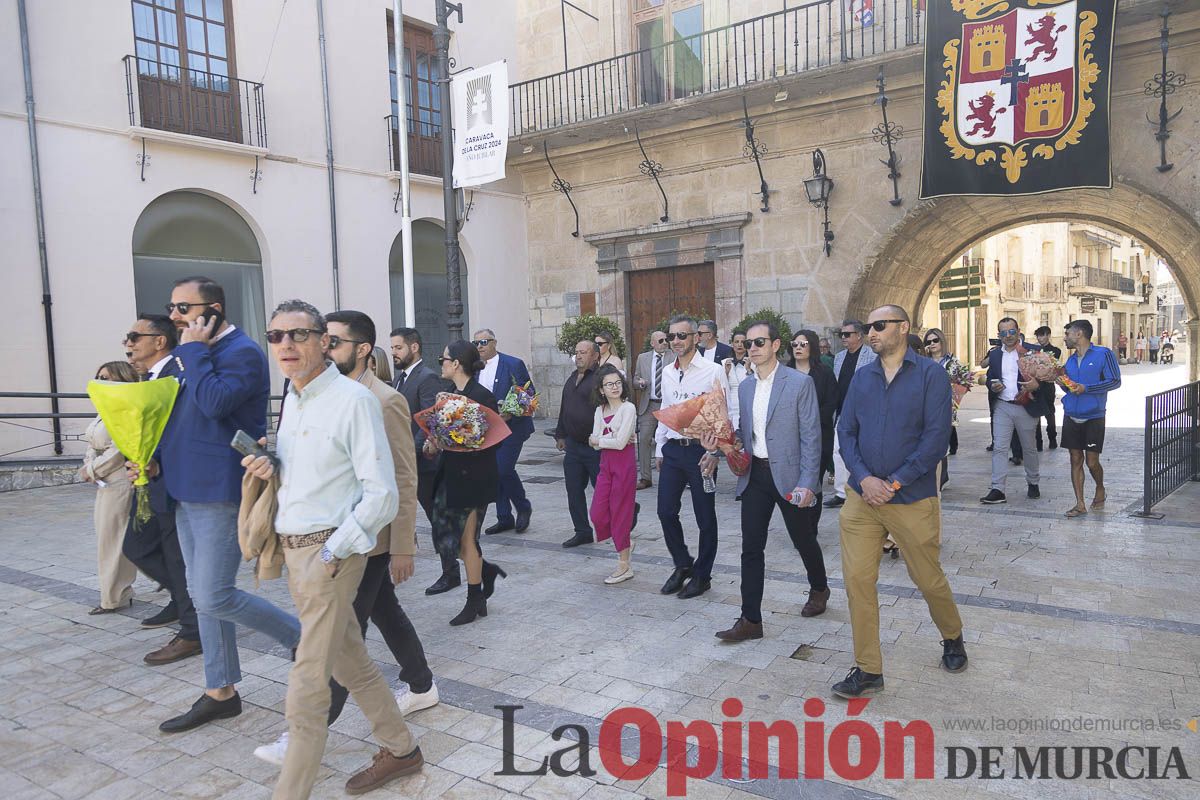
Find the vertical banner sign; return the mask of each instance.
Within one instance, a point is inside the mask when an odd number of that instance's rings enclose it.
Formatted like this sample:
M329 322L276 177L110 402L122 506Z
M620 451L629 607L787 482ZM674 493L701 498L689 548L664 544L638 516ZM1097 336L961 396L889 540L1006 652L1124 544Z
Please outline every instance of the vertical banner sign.
M920 196L1035 194L1071 188L1110 188L1109 97L1116 0L935 0L928 4L926 35L923 164Z
M453 184L455 188L478 186L504 178L509 119L507 65L503 60L489 65L454 76L451 82L454 151Z

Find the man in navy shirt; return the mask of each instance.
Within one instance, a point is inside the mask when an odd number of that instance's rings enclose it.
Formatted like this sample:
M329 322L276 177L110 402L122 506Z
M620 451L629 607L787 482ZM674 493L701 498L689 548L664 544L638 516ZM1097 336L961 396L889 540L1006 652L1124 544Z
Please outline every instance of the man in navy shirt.
M940 563L941 518L936 469L948 447L951 424L951 392L947 373L936 361L915 355L908 346L909 317L901 307L888 305L875 309L867 319L868 343L879 359L863 368L851 383L839 419L837 432L842 456L848 470L847 498L840 515L843 574L850 612L856 664L844 680L832 686L834 694L850 699L878 693L883 687L877 589L879 554L889 531L903 552L908 572L929 607L931 617L943 638L942 666L951 672L961 672L967 665L959 613Z
M1062 444L1070 453L1072 482L1077 504L1065 513L1069 519L1088 513L1084 498L1084 460L1097 487L1092 506L1093 511L1103 509L1106 497L1099 457L1104 443L1107 393L1122 385L1118 361L1110 349L1090 343L1094 328L1087 319L1072 321L1067 330L1067 344L1074 349L1065 364L1066 375L1072 383L1063 382L1069 392L1063 397L1064 417Z

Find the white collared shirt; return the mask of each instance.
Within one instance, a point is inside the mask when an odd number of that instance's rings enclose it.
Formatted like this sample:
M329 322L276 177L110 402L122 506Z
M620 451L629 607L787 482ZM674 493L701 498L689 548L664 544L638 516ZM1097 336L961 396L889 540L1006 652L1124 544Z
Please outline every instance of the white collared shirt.
M414 370L422 363L423 359L418 359L405 370L403 372L404 378L405 383L411 375Z
M281 463L275 528L280 535L301 535L336 528L325 545L338 559L373 550L378 532L396 517L400 501L391 453L384 427L381 405L374 395L360 383L340 374L336 366L331 364L298 393L293 383L284 400L285 409L278 433L278 455Z
M493 391L494 384L498 367L499 353L498 353L484 363L486 364L477 377L477 380L481 386L489 391ZM506 386L504 391L508 392Z
M729 386L723 367L696 354L682 375L678 367L678 359L668 362L664 367L662 379L662 410L713 390L716 381L729 397ZM662 447L668 439L678 439L687 438L669 428L660 422L655 432L656 446L656 457L662 457Z
M232 333L237 328L233 323L228 323L224 330L211 339L211 344L214 344Z
M698 352L698 356L707 360L715 363L715 359L717 348L714 343L713 347L705 349L703 353Z
M765 459L769 457L766 441L766 432L770 398L774 380L778 373L778 361L767 378L759 377L756 369L757 380L755 388L752 411L752 453L754 457Z
M147 375L147 380L157 379L162 370L172 357L169 352L168 355L164 357L152 366Z
M733 358L727 358L721 362L723 370L728 363L727 379L729 384L729 391L727 399L730 418L736 428L739 417L739 393L738 388L740 384L750 373L752 366L745 356L740 364L733 363Z
M1007 401L1014 401L1019 391L1019 355L1016 347L1012 351L1005 350L1002 354L1002 380L1005 388L999 393L999 399Z

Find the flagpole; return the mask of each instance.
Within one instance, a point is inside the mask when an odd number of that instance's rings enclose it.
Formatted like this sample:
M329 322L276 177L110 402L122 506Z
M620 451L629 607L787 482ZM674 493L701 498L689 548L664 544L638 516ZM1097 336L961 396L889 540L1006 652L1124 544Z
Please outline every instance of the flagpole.
M402 0L393 0L393 21L394 59L396 66L398 143L400 161L399 165L401 190L401 230L404 325L416 328L413 251L412 246L412 222L410 200L407 106L405 92L402 8Z

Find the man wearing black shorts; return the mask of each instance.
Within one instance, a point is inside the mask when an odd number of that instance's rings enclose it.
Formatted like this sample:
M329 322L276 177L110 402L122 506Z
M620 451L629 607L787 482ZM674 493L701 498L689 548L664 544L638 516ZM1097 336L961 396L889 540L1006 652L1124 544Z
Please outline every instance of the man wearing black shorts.
M1096 492L1091 506L1092 510L1102 510L1106 500L1100 456L1103 448L1107 394L1122 385L1118 361L1111 349L1091 343L1093 328L1087 319L1072 321L1067 330L1067 345L1074 350L1065 363L1066 379L1062 382L1068 393L1063 397L1064 417L1060 444L1070 452L1072 482L1077 504L1065 513L1070 519L1087 513L1088 509L1084 499L1084 461L1096 485Z

